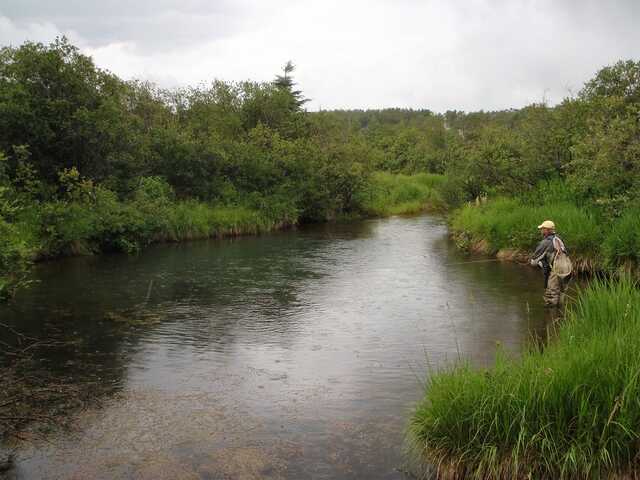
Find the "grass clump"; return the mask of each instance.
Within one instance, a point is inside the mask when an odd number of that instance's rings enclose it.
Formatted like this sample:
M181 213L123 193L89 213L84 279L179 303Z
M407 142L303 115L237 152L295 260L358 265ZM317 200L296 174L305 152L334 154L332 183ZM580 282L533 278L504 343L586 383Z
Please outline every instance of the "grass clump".
M233 235L256 234L274 229L280 226L278 221L270 219L269 216L260 211L240 206L213 206L193 201L186 201L171 206L167 211L165 228L159 234L162 240L176 241L200 239Z
M534 205L528 204L519 199L511 198L496 198L480 206L466 205L453 214L451 224L453 233L469 242L485 241L491 253L495 253L501 249L532 250L541 238L536 227L545 219L553 219L558 228L558 232L570 250L572 256L587 259L594 259L599 252L602 241L602 233L596 217L591 211L566 201L560 201Z
M640 353L634 340L640 336L640 290L626 277L617 281L594 281L582 293L559 330L557 338L544 350L533 348L516 360L499 352L493 369L481 371L465 363L435 374L429 380L424 400L418 406L408 427L408 437L413 453L419 462L432 464L441 478L632 478L640 472L639 455L640 423Z
M637 269L640 264L640 208L635 208L629 210L613 223L610 229L607 233L603 245L603 253L608 265L613 268L620 268L628 271Z
M482 245L485 253L494 254L503 249L523 251L531 251L541 238L536 226L546 219L552 219L557 225L559 234L566 243L578 271L608 271L612 273L625 272L640 275L640 208L629 208L618 218L609 218L603 215L593 206L579 206L557 193L546 195L543 189L537 197L539 203L533 203L531 195L518 198L497 197L479 205L468 204L453 212L451 219L451 231L461 247L471 249L476 245Z
M442 175L422 173L412 175L396 174L385 172L376 172L372 175L368 185L360 195L359 202L362 210L368 215L381 216L418 213L427 210L442 210L445 206L440 190L445 180Z

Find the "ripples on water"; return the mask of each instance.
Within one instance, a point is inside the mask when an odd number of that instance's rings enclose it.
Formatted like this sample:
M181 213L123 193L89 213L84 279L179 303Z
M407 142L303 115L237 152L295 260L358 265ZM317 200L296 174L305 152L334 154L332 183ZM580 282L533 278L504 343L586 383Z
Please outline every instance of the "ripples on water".
M72 259L39 266L39 283L9 307L1 307L0 316L35 337L77 339L74 347L57 351L43 364L53 372L82 381L88 376L115 387L104 390L96 404L74 415L74 431L54 434L35 446L23 445L18 453L20 461L10 478L172 478L276 479L327 478L400 479L402 432L412 407L422 395L427 366L436 367L462 356L482 365L492 361L497 341L516 352L541 325L541 280L535 271L509 264L468 262L447 242L445 224L432 217L378 219L354 224L321 226L265 236L154 247L135 257L111 256Z

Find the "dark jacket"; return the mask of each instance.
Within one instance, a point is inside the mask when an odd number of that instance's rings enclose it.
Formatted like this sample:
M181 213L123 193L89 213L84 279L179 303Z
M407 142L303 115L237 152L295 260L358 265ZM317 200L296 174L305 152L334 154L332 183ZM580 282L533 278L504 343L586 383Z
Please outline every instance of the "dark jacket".
M556 252L554 244L554 239L557 238L560 240L560 244L564 253L567 253L566 249L564 246L564 242L561 241L560 237L555 234L551 234L540 241L532 256L532 261L536 263L540 263L543 269L545 276L545 286L552 267Z

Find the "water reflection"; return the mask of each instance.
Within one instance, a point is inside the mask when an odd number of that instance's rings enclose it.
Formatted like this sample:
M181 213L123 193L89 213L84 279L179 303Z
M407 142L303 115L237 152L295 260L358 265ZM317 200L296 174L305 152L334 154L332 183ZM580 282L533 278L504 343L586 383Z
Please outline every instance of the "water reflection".
M479 364L491 362L497 341L517 352L544 320L536 271L501 263L469 263L447 242L445 224L429 216L368 221L346 225L328 225L259 237L154 247L136 257L114 256L68 260L40 266L40 283L11 306L0 309L1 316L34 336L80 339L80 347L62 349L43 366L62 375L95 368L122 388L104 395L100 404L74 416L75 434L52 435L44 445L23 446L15 478L402 478L401 439L408 411L422 393L421 380L428 368L464 355Z

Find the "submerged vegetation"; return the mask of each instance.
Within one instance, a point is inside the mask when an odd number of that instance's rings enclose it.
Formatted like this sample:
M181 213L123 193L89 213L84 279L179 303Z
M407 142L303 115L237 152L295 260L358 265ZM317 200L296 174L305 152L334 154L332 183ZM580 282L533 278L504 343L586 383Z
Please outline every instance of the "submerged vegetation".
M449 370L433 374L428 381L426 398L418 407L411 421L409 434L414 454L434 465L440 478L636 478L640 468L638 461L638 440L640 436L640 354L634 341L640 334L640 290L628 278L621 281L595 281L586 288L559 328L557 338L544 348L533 348L517 360L499 352L494 368L481 371L463 363Z

